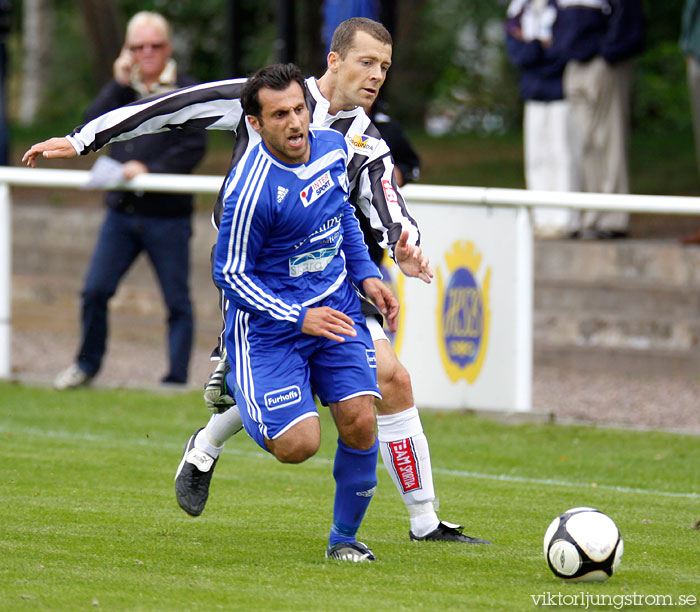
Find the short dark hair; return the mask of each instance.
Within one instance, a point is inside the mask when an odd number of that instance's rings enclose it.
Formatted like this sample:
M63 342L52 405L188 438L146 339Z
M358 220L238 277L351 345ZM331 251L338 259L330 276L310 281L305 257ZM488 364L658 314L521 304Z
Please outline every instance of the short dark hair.
M291 83L296 81L304 93L304 77L300 69L293 63L275 64L267 66L257 71L253 76L249 78L244 87L241 94L241 103L245 114L254 116L260 119L261 107L259 100L259 91L263 88L268 88L279 91L287 89Z
M379 22L363 17L354 17L346 20L340 23L335 30L332 37L329 51L337 53L340 58L344 59L351 47L354 40L355 34L358 31L366 32L381 43L386 45L393 46L393 41L391 36L387 29Z

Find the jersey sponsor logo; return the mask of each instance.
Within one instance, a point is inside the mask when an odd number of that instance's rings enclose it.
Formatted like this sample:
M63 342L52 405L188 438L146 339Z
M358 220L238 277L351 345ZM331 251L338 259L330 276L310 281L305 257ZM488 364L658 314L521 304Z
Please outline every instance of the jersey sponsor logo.
M287 194L289 190L287 188L280 186L278 186L277 191L277 203L281 203L283 201Z
M270 411L288 407L298 403L301 401L301 392L298 386L294 385L269 392L264 395L265 406Z
M337 239L334 235L340 231L341 227L341 220L343 215L339 215L331 218L323 224L309 236L309 242L312 243L322 241L333 244Z
M375 350L371 350L367 349L366 351L367 361L370 368L377 368L376 354Z
M374 151L377 145L378 141L377 139L361 134L355 134L351 135L349 133L346 137L346 141L351 148L359 153L370 154Z
M437 320L438 328L438 341L441 358L446 372L453 383L464 377L468 383L474 383L479 375L483 365L488 344L490 321L490 310L489 301L491 269L482 265L483 256L477 252L474 243L467 241L456 241L445 255L448 271L445 281L439 265L436 271L438 294Z
M410 437L406 439L390 442L389 446L391 454L392 462L404 493L422 488L421 480L414 449Z
M300 197L304 206L307 207L328 191L335 184L331 176L330 169L321 176L315 180L300 192Z
M338 245L333 247L326 248L295 256L289 259L289 268L291 277L297 277L306 272L321 272L328 266L337 254L339 250Z
M398 196L390 180L383 179L381 182L387 203L392 204L398 203Z
M313 243L323 240L324 242L333 243L337 239L331 236L339 231L341 221L343 214L329 219L305 239L293 245L295 251L308 242Z

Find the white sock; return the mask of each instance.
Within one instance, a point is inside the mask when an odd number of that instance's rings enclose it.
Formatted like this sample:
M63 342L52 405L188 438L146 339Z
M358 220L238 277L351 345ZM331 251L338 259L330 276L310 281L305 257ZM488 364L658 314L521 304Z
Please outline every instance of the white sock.
M419 537L427 535L438 527L439 521L435 509L435 500L429 446L423 431L418 410L413 407L398 414L377 416L379 445L384 464L408 509L412 532Z
M217 414L213 414L206 426L201 430L195 439L194 447L206 453L216 459L223 449L226 442L229 439L242 428L242 422L238 408L235 404L222 413Z

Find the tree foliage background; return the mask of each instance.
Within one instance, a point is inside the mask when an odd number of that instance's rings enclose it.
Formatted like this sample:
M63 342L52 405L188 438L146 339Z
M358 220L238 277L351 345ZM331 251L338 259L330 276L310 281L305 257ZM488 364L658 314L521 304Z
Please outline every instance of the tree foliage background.
M394 63L385 93L395 115L410 127L423 128L426 116L445 119L464 130L481 131L519 129L521 108L517 86L517 73L508 63L503 50L502 22L508 0L400 0L397 4ZM231 74L229 1L222 0L43 0L53 19L43 101L36 121L67 131L82 120L82 112L104 82L110 68L96 51L95 33L98 25L86 18L90 2L103 9L111 5L122 37L127 18L138 10L155 10L164 14L173 25L176 56L182 68L203 81L238 76ZM642 0L647 20L647 48L640 59L634 113L635 123L651 130L682 129L690 125L684 63L677 45L683 0ZM246 75L258 67L276 60L278 3L274 0L239 0L243 20L239 67ZM298 52L296 61L309 73L318 73L324 62L319 37L310 35L320 24L320 1L298 0L296 6ZM21 79L23 11L28 3L15 0L12 4L12 28L8 44L11 64L11 118L22 103Z

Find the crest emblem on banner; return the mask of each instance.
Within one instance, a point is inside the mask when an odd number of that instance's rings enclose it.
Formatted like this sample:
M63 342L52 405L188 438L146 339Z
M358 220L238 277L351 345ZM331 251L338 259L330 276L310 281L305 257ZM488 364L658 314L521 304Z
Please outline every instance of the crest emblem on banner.
M482 255L477 252L473 243L468 241L456 241L445 255L445 261L448 273L445 282L439 266L436 271L438 295L437 320L439 349L444 368L453 383L463 378L469 383L474 383L482 368L488 344L490 319L489 297L491 268L482 268Z

